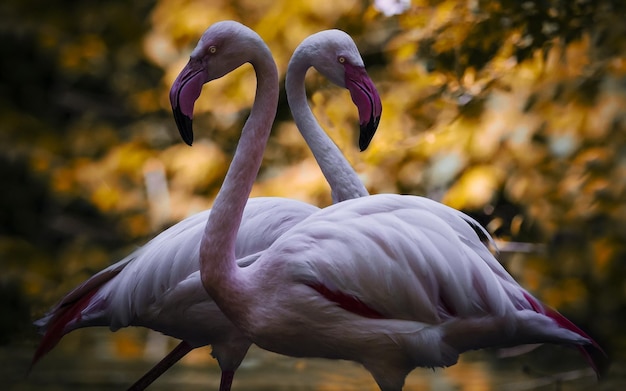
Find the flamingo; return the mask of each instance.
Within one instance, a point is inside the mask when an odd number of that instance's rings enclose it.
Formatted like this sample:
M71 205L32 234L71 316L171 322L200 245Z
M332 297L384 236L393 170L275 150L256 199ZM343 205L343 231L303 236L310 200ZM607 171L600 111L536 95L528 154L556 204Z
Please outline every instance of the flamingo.
M214 24L205 32L192 58L196 63L186 67L170 93L180 133L193 134L190 113L204 83L221 77L244 63L251 63L257 75L256 97L250 115L243 128L237 149L207 221L200 245L200 272L203 286L227 317L261 348L288 356L352 360L369 371L382 391L400 391L408 373L418 367L447 367L455 364L462 352L489 347L544 343L564 344L578 348L598 376L603 369L603 350L588 335L562 315L545 305L518 284L499 263L483 242L491 240L489 234L473 219L459 211L423 197L389 194L366 196L334 204L313 214L283 234L248 267L240 269L236 262L236 237L244 208L261 161L277 105L277 72L268 47L255 32L237 23L227 21ZM347 74L356 75L363 71L361 59L341 51L334 61L343 65Z
M45 334L34 356L33 365L56 345L64 335L79 328L97 326L109 326L113 331L126 326L143 326L182 340L167 356L133 385L130 390L143 390L192 349L210 344L222 371L220 391L230 390L234 374L244 357L251 343L221 312L202 287L199 271L199 245L205 223L211 212L207 210L192 216L167 229L129 256L98 273L70 292L43 318L36 323ZM335 84L348 89L358 109L360 118L360 148L365 150L376 130L382 109L380 99L372 81L362 69L356 82L344 76L344 66L334 61L338 52L345 51L361 58L354 42L344 31L329 30L312 35L300 44L289 64L286 81L287 97L296 123L311 149L331 187L334 202L368 195L367 190L341 152L321 128L309 108L304 87L304 80L307 70L313 67ZM238 231L236 247L237 264L243 268L253 262L264 249L296 223L319 209L314 206L286 198L250 198L245 208L242 224ZM192 55L190 65L196 64L198 53L205 48L199 46ZM190 133L181 135L190 146L193 139Z

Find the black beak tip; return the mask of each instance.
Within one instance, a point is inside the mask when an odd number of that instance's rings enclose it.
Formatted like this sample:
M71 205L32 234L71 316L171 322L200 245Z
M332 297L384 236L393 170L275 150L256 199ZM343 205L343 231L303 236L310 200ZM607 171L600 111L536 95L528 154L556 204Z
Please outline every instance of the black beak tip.
M376 132L380 119L379 117L370 121L360 126L359 147L361 152L365 151L368 147L372 139Z
M193 142L193 132L192 119L186 115L182 113L179 107L173 109L174 118L181 137L185 143L191 146Z

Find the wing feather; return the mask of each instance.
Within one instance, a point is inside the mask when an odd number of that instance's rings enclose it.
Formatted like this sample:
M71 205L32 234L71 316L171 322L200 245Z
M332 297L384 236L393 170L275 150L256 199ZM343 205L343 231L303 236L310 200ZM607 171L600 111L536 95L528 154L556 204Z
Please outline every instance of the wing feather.
M327 208L306 220L280 239L271 250L286 254L291 253L296 261L288 265L294 279L312 284L322 284L329 289L354 297L384 316L430 323L438 323L451 317L474 316L478 313L503 313L514 308L521 294L511 288L518 285L508 284L513 280L488 249L494 240L472 218L456 210L426 198L389 195L377 195L353 202L349 201ZM333 254L332 259L320 259L319 254Z

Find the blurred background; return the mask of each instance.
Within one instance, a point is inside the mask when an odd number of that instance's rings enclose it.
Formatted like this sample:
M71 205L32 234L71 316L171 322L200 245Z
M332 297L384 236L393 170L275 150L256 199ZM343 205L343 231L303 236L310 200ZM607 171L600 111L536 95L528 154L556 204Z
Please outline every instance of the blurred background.
M0 377L14 390L125 389L176 342L139 328L112 333L105 329L82 330L69 335L25 377L39 337L31 324L71 288L118 260L168 226L209 206L220 186L255 94L255 77L248 65L206 87L196 107L196 141L191 149L179 140L168 101L168 90L205 28L225 18L240 21L258 32L272 48L283 81L290 54L305 37L322 29L341 28L354 38L383 100L383 119L368 151L357 152L357 113L348 94L311 71L306 83L314 113L353 165L371 193L421 194L462 210L480 220L499 242L502 262L520 284L593 335L614 360L607 381L598 384L575 351L548 346L515 358L502 358L497 350L466 354L457 366L440 371L415 370L407 382L406 390L464 390L533 389L550 390L617 389L624 386L626 282L626 2L604 0L440 0L342 0L151 0L91 2L6 0L0 6L0 175ZM253 195L287 196L322 206L331 204L329 189L292 120L282 92L278 115ZM236 376L234 389L334 390L376 388L368 373L353 364L284 358L254 349ZM152 388L217 389L218 370L207 349L200 349L186 358Z

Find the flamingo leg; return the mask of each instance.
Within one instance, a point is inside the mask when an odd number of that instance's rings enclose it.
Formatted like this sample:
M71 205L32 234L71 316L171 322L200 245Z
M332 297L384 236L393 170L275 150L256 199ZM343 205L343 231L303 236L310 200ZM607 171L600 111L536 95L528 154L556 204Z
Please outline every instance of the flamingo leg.
M172 366L193 349L186 341L181 341L173 350L136 382L131 386L129 387L127 391L140 391L145 389Z
M235 371L231 370L224 370L223 372L222 370L221 380L220 384L219 391L229 391L231 390L232 382L234 377Z

